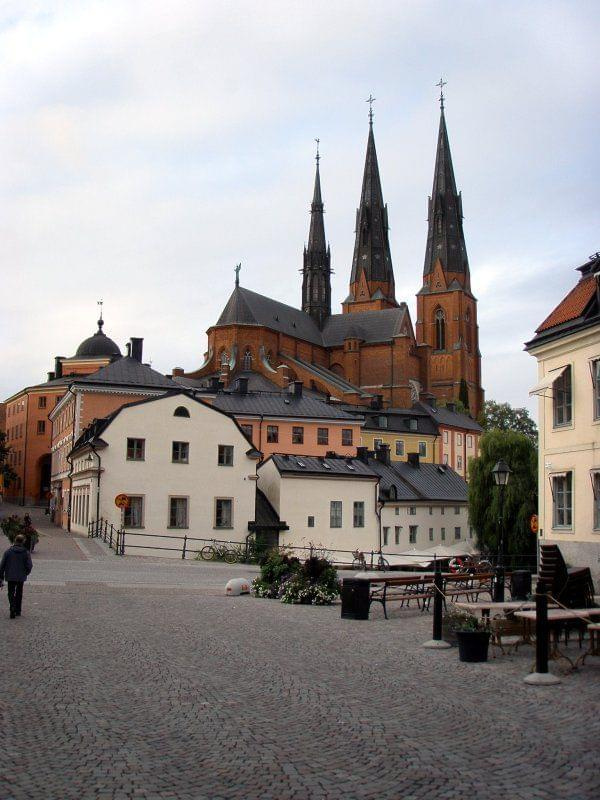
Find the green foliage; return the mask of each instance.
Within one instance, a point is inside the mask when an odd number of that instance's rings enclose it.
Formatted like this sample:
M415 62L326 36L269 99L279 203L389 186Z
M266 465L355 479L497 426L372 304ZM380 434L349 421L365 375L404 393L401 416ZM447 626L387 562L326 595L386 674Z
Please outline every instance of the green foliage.
M480 631L487 630L487 626L486 621L471 614L466 613L459 615L457 614L450 624L451 629L455 632L460 631Z
M8 463L8 458L11 448L6 445L6 434L0 431L0 473L3 478L4 485L7 486L16 479L17 475Z
M469 401L468 386L466 381L463 377L460 382L459 397L458 399L462 405L465 410L469 411Z
M25 524L24 519L20 518L17 514L2 518L0 521L0 527L5 535L12 544L15 538L18 534L22 534L30 538L32 543L35 544L39 539L38 532L32 527Z
M537 446L538 434L536 423L531 418L527 409L523 408L513 408L507 403L498 403L492 400L485 401L484 407L479 417L479 422L485 430L513 431L526 435L532 442Z
M283 603L331 604L340 593L340 586L335 569L328 559L312 555L302 564L297 558L273 549L265 556L261 565L261 575L253 581L253 590L258 597L279 598Z
M504 490L503 516L506 541L506 553L511 554L529 554L535 552L536 538L531 532L529 525L531 515L537 512L537 451L530 438L523 434L512 431L491 430L485 433L480 440L480 457L470 459L468 493L470 522L476 534L479 547L483 553L496 554L499 546L500 498L500 488L495 485L492 470L498 460L505 459L512 471L508 484Z
M443 398L437 401L437 405L440 407L446 407L450 403L454 404L455 410L458 413L465 414L469 415L469 409L460 398L456 399L452 399L448 400Z

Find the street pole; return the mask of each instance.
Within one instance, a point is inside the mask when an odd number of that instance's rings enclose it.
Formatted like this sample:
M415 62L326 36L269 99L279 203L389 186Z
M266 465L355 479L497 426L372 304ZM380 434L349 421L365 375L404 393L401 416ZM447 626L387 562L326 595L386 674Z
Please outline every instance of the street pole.
M504 602L505 596L505 568L504 564L505 560L505 540L503 515L504 497L504 492L505 486L501 484L499 487L500 493L499 537L499 543L497 556L496 577L494 589L494 602Z

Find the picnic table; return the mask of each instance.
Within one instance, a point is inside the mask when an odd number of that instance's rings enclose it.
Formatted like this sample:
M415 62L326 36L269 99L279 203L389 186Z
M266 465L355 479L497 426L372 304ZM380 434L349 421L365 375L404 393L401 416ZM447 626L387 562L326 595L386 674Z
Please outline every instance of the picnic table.
M536 604L535 601L504 601L500 602L488 601L477 601L473 602L457 602L453 604L459 608L471 611L480 611L483 617L489 617L491 613L495 611L513 613L517 611L535 609Z

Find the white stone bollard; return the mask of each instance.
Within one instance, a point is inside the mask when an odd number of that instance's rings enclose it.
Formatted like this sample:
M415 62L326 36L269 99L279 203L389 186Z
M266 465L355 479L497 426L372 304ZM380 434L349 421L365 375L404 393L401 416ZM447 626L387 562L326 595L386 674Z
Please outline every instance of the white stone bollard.
M228 581L225 590L227 596L238 596L242 594L250 594L251 583L248 579L242 578L235 578Z

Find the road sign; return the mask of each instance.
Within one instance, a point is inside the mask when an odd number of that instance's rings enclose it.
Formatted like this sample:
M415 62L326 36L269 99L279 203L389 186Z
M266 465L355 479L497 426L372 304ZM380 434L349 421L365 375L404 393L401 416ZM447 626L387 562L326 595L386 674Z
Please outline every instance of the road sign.
M538 532L538 516L535 514L533 514L530 519L530 528L532 533L537 534Z
M126 494L118 494L115 498L115 505L119 508L124 509L128 508L130 503L129 498Z

